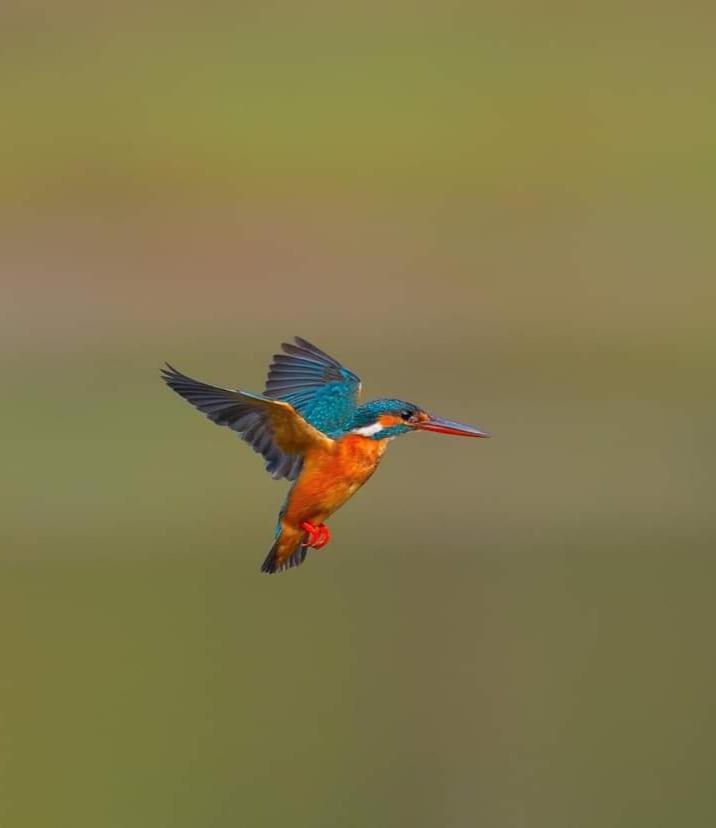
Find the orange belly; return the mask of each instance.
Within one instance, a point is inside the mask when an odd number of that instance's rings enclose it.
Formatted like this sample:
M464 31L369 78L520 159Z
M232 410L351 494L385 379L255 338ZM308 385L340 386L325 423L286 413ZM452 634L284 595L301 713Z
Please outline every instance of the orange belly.
M335 443L331 451L312 452L306 455L302 471L292 490L283 519L288 526L299 527L302 522L322 523L354 494L375 471L387 446L388 440L375 440L358 435L348 435Z

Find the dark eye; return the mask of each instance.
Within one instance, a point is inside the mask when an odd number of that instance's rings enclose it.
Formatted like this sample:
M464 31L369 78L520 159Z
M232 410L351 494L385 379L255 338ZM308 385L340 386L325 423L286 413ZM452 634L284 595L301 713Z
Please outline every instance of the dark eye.
M410 410L406 409L400 412L400 416L403 420L408 421L409 421L413 418L414 414L414 412Z

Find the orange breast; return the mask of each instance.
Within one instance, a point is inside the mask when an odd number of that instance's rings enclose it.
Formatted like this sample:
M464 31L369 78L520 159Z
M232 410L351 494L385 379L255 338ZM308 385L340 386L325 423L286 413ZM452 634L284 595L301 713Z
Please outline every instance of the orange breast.
M306 454L302 472L292 491L284 520L295 526L304 521L323 522L352 496L375 471L387 446L388 440L378 441L358 435L349 435L333 444L330 451L318 450Z

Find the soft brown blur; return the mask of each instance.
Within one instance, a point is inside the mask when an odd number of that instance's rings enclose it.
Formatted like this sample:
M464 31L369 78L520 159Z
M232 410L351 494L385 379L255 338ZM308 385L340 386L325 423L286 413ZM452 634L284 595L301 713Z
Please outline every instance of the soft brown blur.
M0 825L10 828L395 827L438 828L700 828L716 824L713 630L716 524L714 493L716 316L714 14L704 3L361 3L166 3L6 0L0 13L1 502L0 539ZM261 390L270 354L294 333L310 338L361 375L367 396L398 396L493 432L490 442L418 434L394 443L374 480L330 522L334 540L299 569L271 579L258 573L285 490L235 436L204 421L158 381L163 360L207 381Z

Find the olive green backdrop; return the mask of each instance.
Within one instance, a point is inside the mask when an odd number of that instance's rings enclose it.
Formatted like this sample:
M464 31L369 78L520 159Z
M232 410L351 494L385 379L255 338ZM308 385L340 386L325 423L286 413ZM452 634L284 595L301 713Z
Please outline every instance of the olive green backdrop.
M704 4L430 3L170 3L10 2L0 12L0 276L0 442L0 824L9 828L443 827L536 828L704 828L716 824L714 609L715 212L714 14ZM258 575L286 486L267 479L260 461L233 434L211 426L159 383L163 360L208 381L260 390L271 353L293 333L310 338L362 375L368 396L395 395L494 432L490 442L418 434L395 442L372 483L332 520L333 542L299 569L272 579Z

